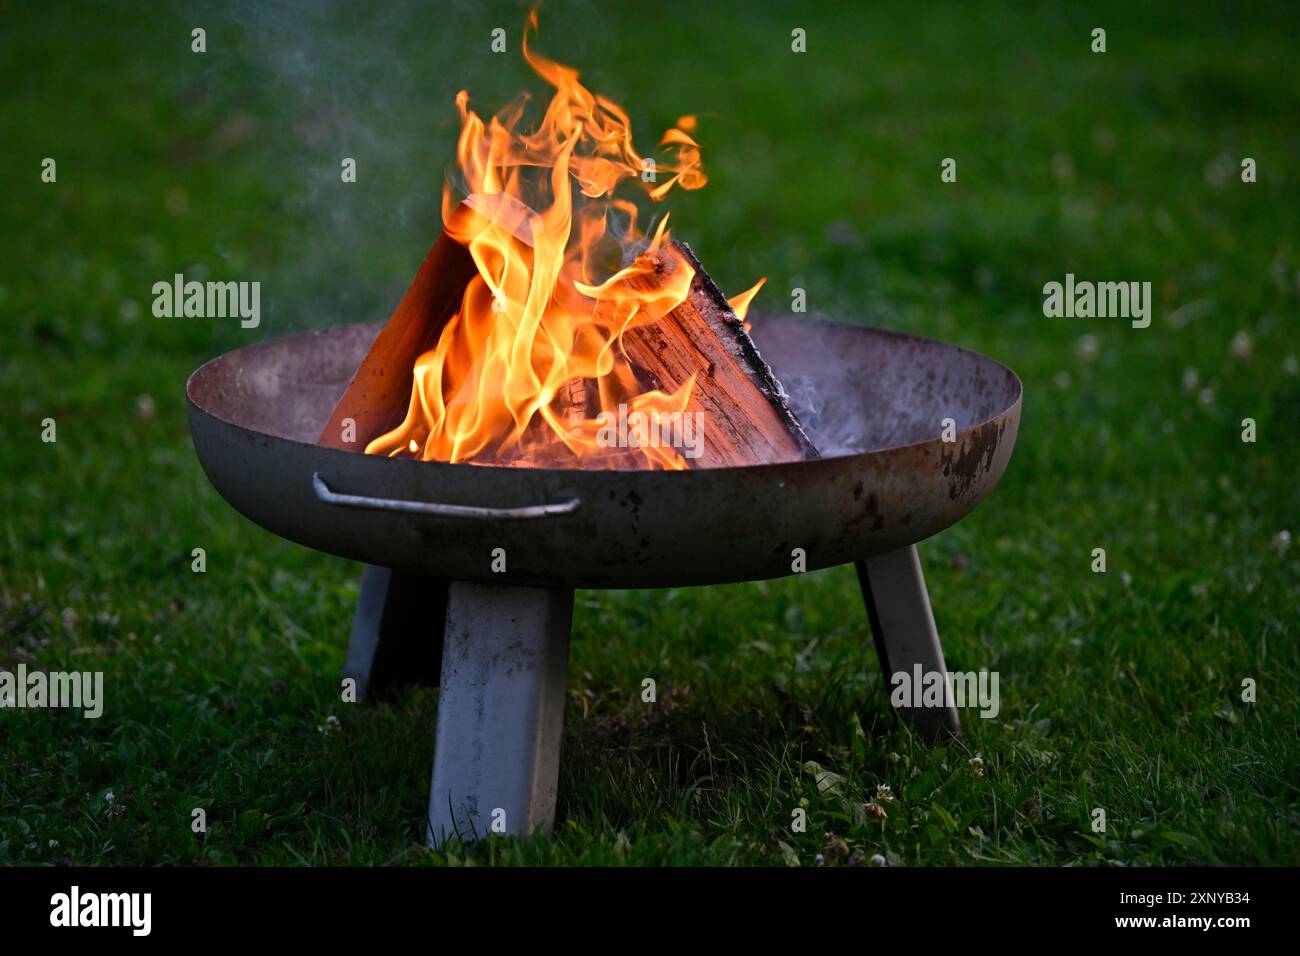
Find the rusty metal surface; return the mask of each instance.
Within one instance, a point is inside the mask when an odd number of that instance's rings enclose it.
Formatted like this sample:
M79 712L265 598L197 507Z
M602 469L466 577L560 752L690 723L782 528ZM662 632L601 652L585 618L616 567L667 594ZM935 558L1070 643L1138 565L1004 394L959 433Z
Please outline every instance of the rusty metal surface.
M585 588L686 586L790 575L793 548L803 548L809 571L886 553L930 536L963 517L994 489L1012 454L1021 414L1021 384L1013 372L989 358L943 343L868 328L792 318L759 317L752 333L760 350L787 389L814 393L805 422L818 445L852 434L861 451L802 462L678 472L508 468L393 460L318 446L313 442L380 324L343 326L261 343L226 354L200 367L186 385L195 450L212 484L236 509L266 529L313 548L359 561L435 577L498 584ZM515 509L580 499L572 512L511 521L342 508L319 499L312 486L316 473L341 494L475 507ZM956 420L957 441L941 441L942 420ZM493 571L494 549L504 549L506 571Z

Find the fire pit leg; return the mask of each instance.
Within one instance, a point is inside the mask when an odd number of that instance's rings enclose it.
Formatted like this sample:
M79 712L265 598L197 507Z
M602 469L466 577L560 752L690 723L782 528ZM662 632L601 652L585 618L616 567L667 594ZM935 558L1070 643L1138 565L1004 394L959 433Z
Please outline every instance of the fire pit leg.
M427 837L433 847L455 835L467 841L492 833L526 836L539 827L549 831L554 820L573 591L452 582L449 587Z
M945 697L941 706L905 706L897 708L899 715L929 742L960 734L960 721L952 700L951 686L916 547L912 545L898 550L856 562L859 581L868 613L878 655L888 688L892 689L892 674L907 673L914 695L920 695L922 687L917 685L917 668L922 676L936 672L942 675Z
M430 633L429 622L442 623L448 582L366 564L351 631L343 677L356 680L357 701L381 699L400 687L413 684L436 686L440 669L442 642L441 630Z

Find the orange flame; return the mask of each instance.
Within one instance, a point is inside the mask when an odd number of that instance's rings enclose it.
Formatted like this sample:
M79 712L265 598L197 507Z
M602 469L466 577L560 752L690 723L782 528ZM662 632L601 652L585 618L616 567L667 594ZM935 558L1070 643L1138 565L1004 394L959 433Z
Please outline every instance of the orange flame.
M366 452L431 460L595 467L686 468L685 460L674 449L646 444L612 453L600 443L601 414L621 407L653 416L685 411L694 385L693 377L673 393L643 390L620 344L628 328L657 321L687 298L693 273L689 266L651 277L653 255L668 243L667 214L648 240L636 227L637 206L612 194L626 180L639 184L651 200L659 201L675 186L694 191L705 184L693 117L683 117L659 140L669 156L657 162L642 157L633 146L629 118L620 106L580 85L577 71L534 52L529 41L538 24L534 11L525 25L522 54L533 70L556 90L535 133L522 129L528 96L522 95L486 122L469 107L466 90L456 96L462 124L457 153L468 199L458 202L449 183L443 191L442 214L446 233L467 248L478 269L433 349L417 358L408 413L400 426L368 443Z
M746 332L751 329L752 323L746 321L748 310L753 300L766 282L766 277L763 277L751 288L728 299L728 303L737 317L741 321Z

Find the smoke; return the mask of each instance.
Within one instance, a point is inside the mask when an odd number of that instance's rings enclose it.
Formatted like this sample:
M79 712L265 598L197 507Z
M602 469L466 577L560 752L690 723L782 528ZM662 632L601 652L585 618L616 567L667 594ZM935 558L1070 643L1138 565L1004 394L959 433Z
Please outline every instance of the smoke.
M834 414L833 408L828 414L828 395L825 389L819 387L817 379L807 374L796 374L781 382L786 391L789 407L823 458L861 453L868 449L862 416L858 414Z
M530 82L520 57L519 40L526 9L517 4L451 3L358 3L333 0L297 5L248 0L219 7L197 6L184 15L208 31L208 54L190 59L181 72L177 100L212 121L213 132L196 150L230 163L255 162L254 188L232 187L233 201L256 203L257 235L213 237L213 268L225 259L264 284L267 336L304 328L387 318L441 227L440 202L443 185L453 170L459 121L453 99L463 87L490 112ZM492 30L506 30L506 52L492 52ZM355 162L355 182L344 181L344 160Z

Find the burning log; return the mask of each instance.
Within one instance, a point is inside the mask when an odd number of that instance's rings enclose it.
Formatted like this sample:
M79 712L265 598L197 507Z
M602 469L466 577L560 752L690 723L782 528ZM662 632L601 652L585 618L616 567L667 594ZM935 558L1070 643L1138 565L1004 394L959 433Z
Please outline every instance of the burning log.
M689 460L690 467L705 468L801 460L820 457L788 405L785 393L722 293L687 244L676 242L659 254L654 264L656 274L666 274L685 266L694 270L688 298L657 323L629 328L623 336L623 347L635 371L653 388L674 392L694 374L695 380L687 411L701 414L703 445L697 457Z
M636 229L636 204L613 195L620 182L637 183L656 202L675 186L691 191L705 185L693 116L681 116L659 143L672 156L655 167L666 180L644 179L647 161L633 148L629 120L621 107L581 86L577 72L530 51L531 29L524 29L524 59L556 90L539 126L524 133L522 103L506 106L485 124L462 89L456 100L463 124L456 152L469 198L457 204L449 183L443 192L444 233L431 249L408 292L364 359L319 437L322 444L380 454L451 462L597 468L659 468L718 467L801 460L818 456L740 320L688 247L668 241L665 216L651 239Z
M682 415L687 427L674 433L689 446L684 452L688 467L705 468L799 460L819 457L787 403L784 392L725 298L688 245L676 241L656 254L651 275L666 278L682 267L694 270L688 297L657 322L629 327L622 336L622 347L642 387L675 393L694 375L690 399ZM467 250L444 234L428 253L409 289L370 349L320 435L319 444L360 451L372 439L399 425L408 410L416 358L434 346L448 319L453 315L476 268ZM574 378L563 387L550 407L557 417L571 424L601 415L599 388L594 380ZM527 464L531 452L549 440L539 419L520 441L506 449L478 456L480 463ZM602 468L636 468L636 458L620 441L584 466ZM347 442L346 419L354 421L355 442Z
M467 284L477 270L468 250L443 233L422 262L408 290L366 354L318 438L320 445L347 450L363 451L370 440L401 424L410 400L416 358L435 345L443 326L459 307Z
M318 444L346 450L364 450L368 442L401 424L410 402L416 359L435 345L447 322L459 309L468 283L478 271L467 248L444 232L430 249L404 297L372 345L318 437ZM526 243L531 239L527 208L502 194L492 197L476 195L469 196L454 212L454 220L461 229L482 228L490 221ZM344 427L350 419L352 428Z
M728 302L687 244L674 242L655 253L636 284L643 289L664 284L682 268L693 270L688 297L657 321L627 327L620 343L641 388L675 393L694 377L688 404L678 418L665 417L664 430L675 436L688 467L703 468L802 460L819 456L788 405L784 392ZM371 347L321 433L319 443L335 448L363 450L368 442L401 424L410 404L415 360L435 345L447 321L454 315L476 268L468 250L444 233L426 256L405 296ZM600 387L593 379L573 378L562 387L549 407L556 418L572 426L601 417ZM516 201L488 203L485 197L470 197L455 215L487 217L527 245L530 235L528 210ZM516 443L475 456L484 464L528 464L535 451L556 440L539 417ZM602 454L586 456L583 467L636 468L637 455L627 447L626 408L620 408L614 440ZM629 430L656 441L658 422Z

